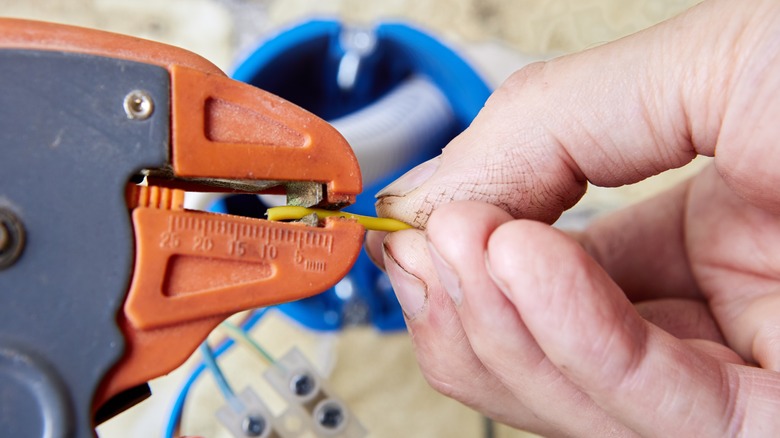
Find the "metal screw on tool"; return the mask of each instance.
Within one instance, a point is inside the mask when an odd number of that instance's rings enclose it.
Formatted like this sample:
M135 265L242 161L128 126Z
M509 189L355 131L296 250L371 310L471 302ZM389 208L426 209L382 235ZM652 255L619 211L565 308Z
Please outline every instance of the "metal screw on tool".
M140 90L133 90L125 96L123 106L126 114L129 119L138 120L144 120L150 117L154 110L154 102L151 96L146 91Z
M249 437L259 437L265 432L267 425L265 418L259 415L250 414L245 417L242 423L242 429L245 435Z
M343 408L338 402L331 400L321 403L315 410L315 417L318 423L323 427L329 430L334 430L339 428L344 422L346 417Z
M296 395L300 397L305 397L309 395L313 392L316 387L316 380L309 374L304 372L293 375L290 381L290 390Z
M20 256L24 247L25 241L25 235L24 228L20 220L7 208L0 207L0 270L11 266Z

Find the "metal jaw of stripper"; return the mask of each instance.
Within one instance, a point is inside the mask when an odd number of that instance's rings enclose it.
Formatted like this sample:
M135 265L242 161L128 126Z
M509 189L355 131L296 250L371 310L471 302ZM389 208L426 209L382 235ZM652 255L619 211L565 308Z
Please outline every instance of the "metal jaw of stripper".
M0 385L10 389L0 404L2 429L16 436L35 436L62 429L69 436L91 436L94 424L130 406L136 396L147 396L146 382L179 366L218 323L237 311L300 299L330 288L349 271L361 248L364 228L354 221L332 217L320 223L285 223L185 210L182 206L184 190L257 193L286 193L290 204L336 209L352 203L362 188L358 163L346 140L327 123L295 105L249 85L233 81L205 59L178 48L125 36L68 26L14 19L0 19L0 80L4 102L0 107L0 208L19 225L24 239L11 240L11 232L3 233L4 253L15 242L21 242L0 272Z

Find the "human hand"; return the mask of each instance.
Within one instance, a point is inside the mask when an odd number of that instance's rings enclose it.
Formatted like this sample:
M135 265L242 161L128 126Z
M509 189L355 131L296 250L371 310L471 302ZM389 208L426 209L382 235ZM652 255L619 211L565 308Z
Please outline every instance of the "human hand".
M543 64L531 65L512 76L491 98L471 127L447 146L440 157L422 165L380 194L377 210L425 229L368 236L368 250L387 270L404 309L422 372L434 388L504 423L548 435L600 436L611 435L675 436L776 435L780 432L780 225L780 98L780 4L774 1L736 2L709 0L680 17L620 41ZM632 183L671 168L682 166L698 155L715 156L714 163L693 179L656 198L600 220L579 235L568 235L547 226L583 195L587 182L608 187Z

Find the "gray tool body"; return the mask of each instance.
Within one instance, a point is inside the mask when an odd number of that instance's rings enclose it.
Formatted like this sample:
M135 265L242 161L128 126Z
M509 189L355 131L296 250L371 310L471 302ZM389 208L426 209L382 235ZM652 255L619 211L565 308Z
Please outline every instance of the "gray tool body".
M0 49L0 209L9 219L0 222L0 255L7 254L6 266L0 266L0 437L65 437L94 435L92 398L103 377L123 354L125 343L116 321L133 272L133 234L124 194L129 178L141 169L162 167L167 161L169 146L169 75L165 68L129 61L71 53ZM153 110L142 106L127 109L125 99L134 90L143 90L154 102ZM130 117L133 110L142 112L139 117Z

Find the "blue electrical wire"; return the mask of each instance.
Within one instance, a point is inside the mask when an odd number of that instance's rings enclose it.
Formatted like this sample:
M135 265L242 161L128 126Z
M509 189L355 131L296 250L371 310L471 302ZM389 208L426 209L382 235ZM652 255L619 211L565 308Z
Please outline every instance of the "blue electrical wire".
M216 359L213 352L209 346L207 341L204 341L199 348L203 362L214 378L218 388L226 400L234 411L239 412L243 410L243 404L237 396L230 386L216 361Z
M207 368L205 364L201 361L193 370L182 386L178 395L171 409L171 412L163 434L163 438L174 438L174 434L182 414L185 402L191 388L200 376ZM268 310L266 307L255 311L242 325L243 330L248 330L258 323ZM215 358L219 357L234 345L234 341L227 340L212 351Z

